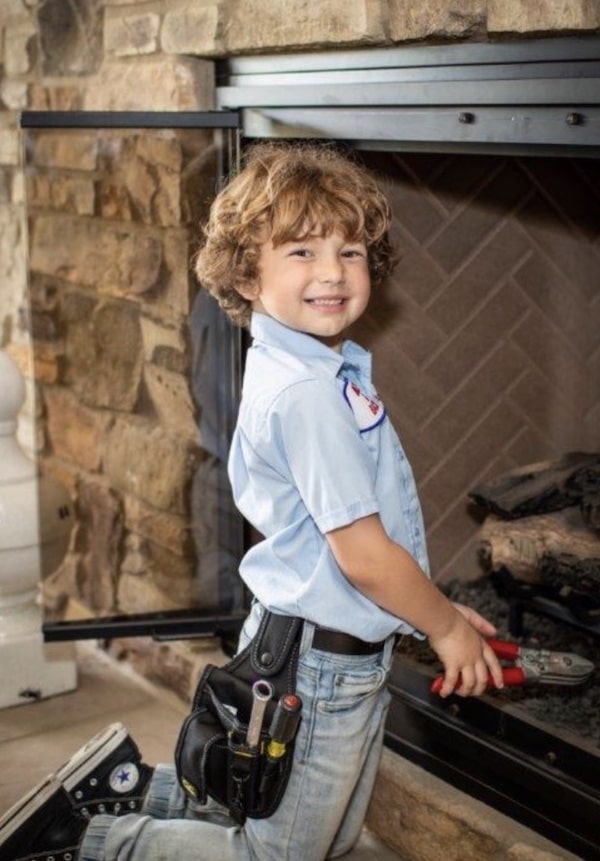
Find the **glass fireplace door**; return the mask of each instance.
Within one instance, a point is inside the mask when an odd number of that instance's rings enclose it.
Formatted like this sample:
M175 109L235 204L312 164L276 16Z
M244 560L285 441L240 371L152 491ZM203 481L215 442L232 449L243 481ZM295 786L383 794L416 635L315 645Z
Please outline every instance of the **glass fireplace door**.
M238 114L223 111L204 113L92 113L28 112L21 117L28 228L28 308L35 381L35 448L40 471L40 527L46 640L150 634L163 637L214 635L236 627L244 613L245 597L237 570L244 544L244 525L233 506L226 475L226 453L236 414L241 360L241 333L229 324L211 298L199 289L193 274L193 255L200 242L200 227L223 176L237 163Z

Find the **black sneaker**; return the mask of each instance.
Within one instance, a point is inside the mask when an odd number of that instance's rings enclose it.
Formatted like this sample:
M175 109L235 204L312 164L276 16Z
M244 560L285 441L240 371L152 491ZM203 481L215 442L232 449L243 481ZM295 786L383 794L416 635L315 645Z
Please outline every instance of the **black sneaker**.
M57 781L50 777L34 789L4 815L0 821L0 861L73 861L77 856L78 848L89 820L74 812L68 796Z
M121 815L139 810L153 770L142 762L139 750L121 723L113 723L82 747L56 772L45 779L7 812L0 820L0 861L75 861L78 846L91 816L102 813Z
M141 806L153 769L142 762L138 747L121 723L113 723L94 737L85 745L66 763L53 776L63 787L69 797L74 810L86 818L102 813L121 815L139 810Z

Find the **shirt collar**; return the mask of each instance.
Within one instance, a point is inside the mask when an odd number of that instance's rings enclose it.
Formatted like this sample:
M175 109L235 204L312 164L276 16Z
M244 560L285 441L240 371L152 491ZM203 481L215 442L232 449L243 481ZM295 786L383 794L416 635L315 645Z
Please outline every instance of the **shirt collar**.
M295 355L328 368L334 376L349 367L360 374L365 374L370 377L371 367L371 354L357 344L349 340L343 341L341 354L335 351L325 345L316 338L288 327L266 314L256 312L252 314L250 330L252 337L257 341L276 348L282 349Z

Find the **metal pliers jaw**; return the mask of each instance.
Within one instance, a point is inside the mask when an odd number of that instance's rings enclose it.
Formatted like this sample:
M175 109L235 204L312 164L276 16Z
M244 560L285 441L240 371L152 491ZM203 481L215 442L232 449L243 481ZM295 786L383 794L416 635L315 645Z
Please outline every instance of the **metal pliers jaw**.
M594 663L574 653L554 651L529 647L521 647L517 643L498 640L487 640L498 658L514 662L515 666L503 669L503 677L505 686L520 686L527 683L552 684L564 686L575 686L586 682L594 671Z
M502 675L505 687L519 687L530 683L574 686L585 683L594 672L594 663L574 653L562 652L521 646L517 643L495 639L488 639L487 642L501 661L511 662L514 666L504 666ZM431 685L432 693L438 693L443 683L443 676L438 676ZM490 674L488 680L488 688L497 688ZM461 687L459 678L456 687Z

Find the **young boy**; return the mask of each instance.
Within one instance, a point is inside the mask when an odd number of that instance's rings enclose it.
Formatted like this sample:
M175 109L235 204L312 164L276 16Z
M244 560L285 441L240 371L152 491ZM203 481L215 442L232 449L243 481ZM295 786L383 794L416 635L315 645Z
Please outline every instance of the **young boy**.
M256 599L242 632L241 647L252 637L265 610L304 618L297 679L303 709L290 779L281 804L272 816L235 826L215 803L202 807L186 799L171 768L159 765L151 777L121 725L108 728L0 822L0 861L29 858L125 861L232 859L318 861L350 852L360 834L380 756L388 697L386 683L396 636L407 632L426 636L443 663L446 677L440 694L479 695L485 690L489 673L500 688L501 666L483 638L494 634L494 627L474 612L451 603L429 580L423 524L414 479L397 436L371 382L370 354L345 338L346 331L366 309L370 293L392 271L394 260L388 236L390 209L370 173L331 147L265 144L251 150L243 170L221 192L214 203L197 265L199 279L236 323L250 326L253 342L247 356L242 401L229 459L229 474L237 507L263 537L245 556L239 572Z

